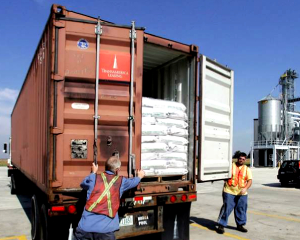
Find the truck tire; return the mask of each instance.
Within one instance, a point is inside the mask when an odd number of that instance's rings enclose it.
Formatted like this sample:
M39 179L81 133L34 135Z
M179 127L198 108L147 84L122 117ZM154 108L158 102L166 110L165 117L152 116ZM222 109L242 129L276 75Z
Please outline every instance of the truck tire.
M40 215L40 205L38 199L36 195L33 195L31 199L31 234L32 240L40 240L40 231L41 225L40 227L41 222Z
M191 203L189 202L187 203L174 204L166 205L164 206L163 215L163 224L164 232L161 233L161 235L160 239L163 240L173 240L176 236L176 239L185 240L190 240L189 235L190 211ZM176 222L176 227L175 225Z
M10 177L11 177L11 185L10 183L11 187L10 185L11 190L11 194L13 195L17 193L16 182L16 174L12 173Z
M46 204L42 204L41 210L40 214L41 213L40 230L40 240L50 240L49 231L49 221L48 216L47 209L45 205Z
M187 202L187 203L178 204L177 209L178 207L177 216L177 221L178 235L178 239L183 240L189 240L190 238L190 214L191 202Z

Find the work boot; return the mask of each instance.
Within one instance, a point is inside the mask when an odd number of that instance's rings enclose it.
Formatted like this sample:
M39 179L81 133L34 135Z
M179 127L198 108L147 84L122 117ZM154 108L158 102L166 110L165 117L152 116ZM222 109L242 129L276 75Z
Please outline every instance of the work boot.
M218 225L216 232L220 234L224 234L225 231L223 226L222 225Z
M244 227L243 225L237 225L237 230L242 232L246 232L245 233L249 231L245 228Z

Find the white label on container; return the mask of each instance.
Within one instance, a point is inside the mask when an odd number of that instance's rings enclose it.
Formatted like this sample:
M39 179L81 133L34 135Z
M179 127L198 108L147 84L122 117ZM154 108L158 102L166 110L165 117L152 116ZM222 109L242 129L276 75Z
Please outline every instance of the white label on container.
M72 105L71 105L73 109L78 109L85 110L89 109L89 104L83 103L72 103Z
M133 225L133 215L129 215L129 216L124 217L126 218L121 218L121 220L119 224L120 227Z

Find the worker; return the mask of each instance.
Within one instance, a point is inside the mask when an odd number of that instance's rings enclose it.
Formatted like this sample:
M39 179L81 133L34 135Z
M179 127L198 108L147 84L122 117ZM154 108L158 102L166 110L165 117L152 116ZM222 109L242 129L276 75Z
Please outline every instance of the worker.
M125 191L135 187L138 185L145 174L143 170L137 170L137 177L129 178L123 177L118 175L121 166L121 162L119 158L115 156L108 158L105 164L105 172L97 175L98 165L92 164L92 173L83 180L81 187L87 191L87 201L81 218L73 237L78 240L114 240L115 236L114 232L119 230L119 223L118 210L120 203L120 198Z
M237 225L237 230L243 232L249 231L243 226L246 224L247 215L246 217L247 209L247 202L248 198L247 191L252 185L252 174L250 168L245 165L246 157L247 155L242 152L239 155L237 162L232 164L232 177L226 181L225 180L223 191L223 205L221 208L218 220L217 233L222 234L225 232L224 227L226 227L228 222L228 218L234 208L235 221Z

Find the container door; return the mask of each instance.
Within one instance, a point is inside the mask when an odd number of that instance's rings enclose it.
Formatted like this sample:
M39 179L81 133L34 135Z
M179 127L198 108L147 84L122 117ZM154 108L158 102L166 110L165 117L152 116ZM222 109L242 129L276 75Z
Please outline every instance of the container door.
M200 61L200 79L199 98L199 124L198 128L200 134L198 140L198 181L206 181L226 179L231 177L232 155L232 145L233 115L233 100L234 72L227 68L204 56L201 56Z
M62 77L57 89L57 126L60 130L55 143L57 153L54 166L56 169L53 186L63 189L72 189L79 188L82 179L89 174L94 156L94 130L96 75L96 62L97 56L95 28L98 22L94 19L72 12L67 12L63 22L66 27L58 29L58 44L58 72ZM141 106L143 42L143 29L137 29L133 59L135 64L131 72L131 42L130 35L131 27L107 24L101 21L102 33L100 37L99 66L99 72L97 82L99 78L98 96L97 153L97 159L99 167L99 172L104 171L106 160L113 155L118 155L122 163L120 175L128 177L129 139L133 140L132 152L136 157L136 167L140 169L140 147L141 117L140 110ZM129 117L130 93L130 84L131 74L134 75L133 103L134 107L133 115L134 121L131 138L128 125Z

